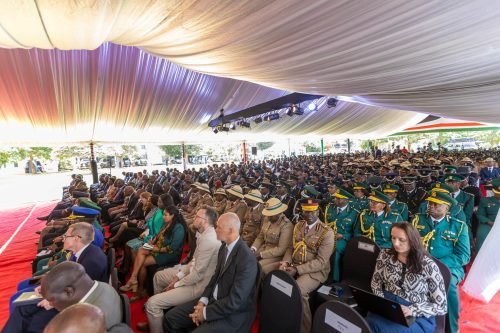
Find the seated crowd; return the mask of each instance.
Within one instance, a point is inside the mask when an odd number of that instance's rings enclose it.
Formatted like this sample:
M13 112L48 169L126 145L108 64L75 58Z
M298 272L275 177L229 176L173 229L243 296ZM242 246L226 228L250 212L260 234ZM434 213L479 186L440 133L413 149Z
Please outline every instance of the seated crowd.
M371 281L372 293L399 302L405 315L417 318L410 327L404 327L372 313L365 318L374 332L434 332L436 316L447 315L450 332L458 332L459 300L458 285L463 279L472 253L479 251L492 226L499 207L500 183L497 151L478 151L465 155L458 153L397 151L379 154L376 159L364 154L349 154L295 157L237 164L214 165L198 170L179 171L173 168L154 172L123 173L123 179L101 174L98 182L88 188L81 175L73 175L70 185L63 190L63 197L49 215L38 218L48 222L39 232L38 253L32 264L33 276L20 282L17 293L11 297L11 315L2 332L72 332L71 324L86 332L131 332L124 323L119 292L132 292L131 302L148 297L144 307L148 322L138 323L137 330L155 332L249 332L256 315L259 281L274 270L283 270L295 279L302 295L303 309L302 332L311 332L313 314L310 305L310 296L323 284L342 281L343 255L349 240L357 235L369 238L381 249ZM123 284L117 291L108 284L112 270L104 250L114 248L119 257L116 262ZM35 304L16 304L16 297L29 290L44 298ZM450 285L447 291L435 260L447 266L451 273Z

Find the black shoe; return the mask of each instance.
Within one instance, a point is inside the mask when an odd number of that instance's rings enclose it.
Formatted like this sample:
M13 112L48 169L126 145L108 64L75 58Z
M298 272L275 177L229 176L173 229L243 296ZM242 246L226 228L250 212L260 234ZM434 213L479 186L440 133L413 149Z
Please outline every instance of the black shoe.
M49 218L49 216L43 216L41 217L37 217L37 219L43 221L47 221Z

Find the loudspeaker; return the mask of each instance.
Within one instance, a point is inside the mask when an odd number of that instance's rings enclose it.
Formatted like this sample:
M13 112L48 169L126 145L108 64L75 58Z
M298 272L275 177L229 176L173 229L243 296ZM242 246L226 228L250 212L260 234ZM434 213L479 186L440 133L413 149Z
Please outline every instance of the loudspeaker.
M257 147L253 147L251 148L252 150L252 155L257 155Z

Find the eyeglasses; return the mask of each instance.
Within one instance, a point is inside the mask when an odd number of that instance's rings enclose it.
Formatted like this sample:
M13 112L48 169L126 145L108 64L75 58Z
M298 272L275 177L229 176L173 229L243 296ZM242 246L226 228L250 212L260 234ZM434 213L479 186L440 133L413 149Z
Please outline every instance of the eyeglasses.
M207 219L201 216L195 215L195 219L198 218L205 220L207 220Z
M62 239L63 241L67 238L75 238L73 237L81 238L81 236L77 235L62 235Z

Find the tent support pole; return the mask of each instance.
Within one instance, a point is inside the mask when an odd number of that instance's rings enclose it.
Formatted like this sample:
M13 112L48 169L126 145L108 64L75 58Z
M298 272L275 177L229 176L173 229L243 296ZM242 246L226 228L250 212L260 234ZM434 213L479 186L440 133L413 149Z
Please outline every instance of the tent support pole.
M186 153L185 144L183 141L181 147L182 148L183 164L183 169L185 172L186 168L186 160L187 158Z
M246 142L244 141L242 142L243 154L243 162L246 163L247 161L246 146Z
M91 141L89 145L90 147L90 164L93 182L93 184L99 183L98 182L98 176L97 163L95 159L94 150L94 143L92 142Z
M348 137L347 142L348 154L352 153L351 152L351 142L349 138Z

